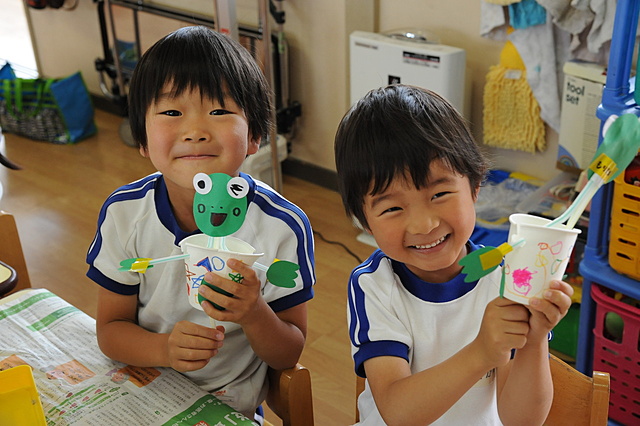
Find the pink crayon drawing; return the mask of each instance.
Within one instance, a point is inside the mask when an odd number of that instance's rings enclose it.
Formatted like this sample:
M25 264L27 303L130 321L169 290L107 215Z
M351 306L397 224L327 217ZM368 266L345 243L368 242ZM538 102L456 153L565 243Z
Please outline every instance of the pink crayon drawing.
M514 286L514 290L522 295L527 296L530 291L532 287L530 283L533 276L533 274L528 270L528 266L523 269L518 269L514 270L512 274Z

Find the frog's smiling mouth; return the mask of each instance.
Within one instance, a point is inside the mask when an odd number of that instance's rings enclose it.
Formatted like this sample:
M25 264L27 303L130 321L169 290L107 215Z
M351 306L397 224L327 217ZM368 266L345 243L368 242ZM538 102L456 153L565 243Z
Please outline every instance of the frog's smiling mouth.
M227 213L212 213L210 219L211 224L215 227L220 226L224 223L227 217Z

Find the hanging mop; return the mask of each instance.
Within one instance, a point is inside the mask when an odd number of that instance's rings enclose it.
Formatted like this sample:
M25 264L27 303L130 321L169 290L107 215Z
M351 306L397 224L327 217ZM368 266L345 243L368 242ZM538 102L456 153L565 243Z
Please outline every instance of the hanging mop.
M486 78L486 82L484 90L484 109L483 113L484 137L484 143L490 146L523 151L533 153L544 150L546 146L544 122L540 116L540 108L526 79L526 68L514 45L508 40L501 53L499 65L491 66Z

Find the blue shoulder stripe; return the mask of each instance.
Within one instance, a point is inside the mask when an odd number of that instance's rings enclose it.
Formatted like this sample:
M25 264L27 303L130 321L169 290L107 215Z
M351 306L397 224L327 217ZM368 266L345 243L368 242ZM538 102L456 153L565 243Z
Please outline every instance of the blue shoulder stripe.
M118 294L125 295L131 295L138 294L139 290L139 284L135 285L125 285L117 282L107 277L103 274L96 268L91 265L86 275L95 282L106 289Z
M314 261L314 247L312 230L308 219L305 213L294 204L285 199L279 194L260 185L256 185L255 190L255 196L253 201L266 214L279 219L283 221L287 226L293 230L297 240L297 253L300 269L300 274L305 287L311 286L315 282Z
M370 326L365 307L365 295L360 283L360 276L375 272L378 268L380 263L386 256L382 251L378 249L371 254L369 258L353 271L350 278L349 283L348 307L351 320L349 326L349 335L354 346L358 347L363 342L369 341L368 334Z
M87 256L87 263L92 264L100 249L102 244L102 235L100 231L102 223L104 222L108 208L113 204L118 202L143 198L148 192L156 187L156 184L161 175L160 173L155 173L139 180L123 186L119 188L110 195L101 208L98 218L96 235L89 248Z

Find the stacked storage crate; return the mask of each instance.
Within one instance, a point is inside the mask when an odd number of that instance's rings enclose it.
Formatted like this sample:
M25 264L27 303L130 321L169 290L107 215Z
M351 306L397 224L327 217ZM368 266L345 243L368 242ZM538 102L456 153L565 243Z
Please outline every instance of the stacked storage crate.
M580 272L584 278L576 366L583 373L590 375L594 369L609 372L611 377L611 388L609 417L613 422L627 425L640 424L640 310L632 301L640 299L640 196L640 188L619 179L607 185L593 198L585 256L580 265ZM611 115L620 115L630 113L640 116L640 92L635 97L630 84L631 70L640 6L640 0L618 0L605 87L597 115L603 122Z
M616 178L614 184L611 218L611 234L609 250L609 262L612 268L635 279L640 279L640 186L633 185L627 178L627 174L623 173Z

